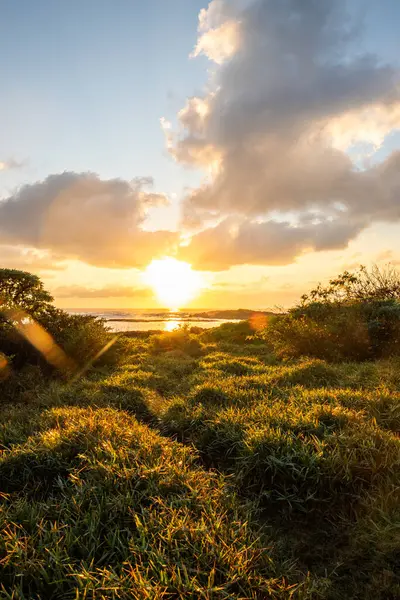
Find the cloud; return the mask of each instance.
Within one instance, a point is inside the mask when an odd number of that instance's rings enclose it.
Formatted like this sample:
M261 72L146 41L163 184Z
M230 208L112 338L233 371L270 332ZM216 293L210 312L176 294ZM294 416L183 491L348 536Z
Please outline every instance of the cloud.
M188 195L183 204L184 223L189 227L196 225L204 228L210 219L223 224L198 234L183 252L197 262L214 268L254 261L258 264L282 264L308 249L314 250L343 247L363 229L375 222L400 220L400 152L393 152L383 163L360 170L347 150L356 143L370 143L376 150L391 131L400 127L400 80L398 71L372 55L361 55L353 50L360 34L359 24L351 21L346 11L349 4L344 1L324 2L317 0L214 0L200 14L199 39L193 55L205 54L215 63L207 91L201 96L190 98L179 114L180 130L167 132L169 150L179 162L203 169L207 175L203 184ZM301 223L298 227L273 223L270 219L277 213ZM239 220L238 234L232 236L225 220L234 217ZM307 220L312 221L318 212L321 223L306 225ZM213 246L213 253L202 245L207 243Z
M22 270L26 270L31 272L56 271L64 270L65 266L62 262L62 257L43 251L39 251L34 248L27 248L15 246L0 245L0 268L10 268Z
M359 225L348 222L335 223L330 221L324 221L320 223L295 226L288 222L279 222L271 221L259 223L248 220L240 220L226 219L215 227L206 229L193 236L190 244L180 249L179 258L188 261L196 268L203 270L218 271L226 269L233 265L261 265L265 264L274 265L284 265L292 263L297 256L308 251L318 251L338 249L346 247L348 240L356 235L361 229Z
M53 290L54 296L59 299L64 298L79 298L83 299L96 298L136 298L145 299L153 297L153 293L150 289L144 288L134 288L126 286L107 286L100 288L88 288L83 286L73 285L71 286L61 286Z
M136 179L132 183L121 179L103 180L93 173L65 173L49 176L43 181L22 187L15 195L0 201L0 244L18 244L52 251L66 258L79 259L92 265L106 267L141 267L155 257L164 255L176 242L177 234L169 231L149 232L141 229L148 209L167 202L166 197L145 190L152 182L150 178Z
M23 167L25 163L23 162L19 162L13 159L9 159L7 160L0 160L0 171L4 171L13 169L17 169Z
M206 11L204 11L205 18L203 23L201 16L199 28L200 36L197 44L191 56L194 58L204 53L208 58L218 64L222 64L226 60L235 53L239 43L239 24L233 20L228 20L218 27L214 28L208 23L206 16Z

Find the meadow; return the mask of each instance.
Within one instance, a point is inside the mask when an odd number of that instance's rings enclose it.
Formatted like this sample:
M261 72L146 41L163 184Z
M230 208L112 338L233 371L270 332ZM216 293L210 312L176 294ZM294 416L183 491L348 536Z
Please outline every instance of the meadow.
M14 398L2 397L0 432L1 456L0 562L0 599L168 598L241 599L253 598L390 599L400 598L400 359L394 358L371 361L330 363L316 358L283 359L276 356L264 339L252 336L247 322L204 332L178 331L164 334L134 335L119 340L123 348L118 363L98 367L72 383L57 379L44 382L28 372Z
M208 330L182 328L169 333L143 332L124 334L116 341L103 322L86 316L70 315L56 308L37 277L20 271L0 270L1 315L0 321L0 600L173 599L251 599L392 600L400 598L400 278L396 271L362 270L356 274L345 273L305 295L299 304L284 314L253 319Z

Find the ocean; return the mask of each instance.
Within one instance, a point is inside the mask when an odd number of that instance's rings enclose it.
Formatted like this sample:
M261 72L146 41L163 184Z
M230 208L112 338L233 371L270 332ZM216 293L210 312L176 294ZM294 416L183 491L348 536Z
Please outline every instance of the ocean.
M72 314L84 314L91 315L105 319L111 330L115 332L130 331L143 331L156 330L171 331L182 325L194 326L204 328L212 328L228 322L239 322L239 319L231 318L216 318L212 313L216 311L211 311L195 309L184 309L180 311L171 311L159 309L69 309L68 312Z

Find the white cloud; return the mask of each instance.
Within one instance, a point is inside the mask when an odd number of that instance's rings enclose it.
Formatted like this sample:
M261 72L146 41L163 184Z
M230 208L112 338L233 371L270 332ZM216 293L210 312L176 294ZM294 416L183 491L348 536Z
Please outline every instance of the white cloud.
M151 179L143 178L128 182L120 179L102 180L95 174L66 172L47 177L44 181L22 187L15 195L0 201L0 244L21 245L52 251L65 258L77 259L97 266L120 267L142 267L156 256L165 254L177 242L177 234L169 231L145 232L142 227L148 209L168 202L166 197L145 190L152 183Z
M202 32L195 49L191 56L194 57L204 54L211 60L220 65L233 55L238 47L239 43L239 26L237 22L233 21L228 21L216 28L207 28Z
M327 133L332 136L332 145L336 148L340 150L346 151L353 145L360 143L371 144L374 151L378 150L382 145L388 135L393 132L400 129L400 102L395 102L391 104L378 103L358 111L346 112L334 119L330 120L326 127Z
M0 268L11 268L23 270L32 271L36 273L48 271L61 271L66 269L61 257L46 251L37 250L36 248L30 248L18 246L4 245L0 245Z
M224 260L215 242L213 260L210 252L208 264L236 264L254 260L259 263L273 264L275 260L290 260L307 248L319 249L325 235L341 247L372 222L400 220L400 153L393 152L383 163L360 170L346 150L355 143L366 142L378 149L387 135L400 125L399 73L394 67L382 64L377 56L351 54L350 45L358 35L359 23L352 23L346 14L346 1L324 2L317 0L262 0L242 1L215 0L200 13L199 40L194 54L204 53L217 64L204 95L189 99L179 114L180 131L168 131L170 151L178 161L204 170L207 175L202 185L190 193L184 203L184 216L187 225L238 218L240 235L234 239L224 225L194 238L185 251L195 260L195 254L202 251L199 240L211 242L218 233ZM276 212L293 213L301 224L317 213L320 225L278 228L276 224L267 226L257 221L269 221ZM276 259L273 248L263 235L271 235L276 243ZM228 45L228 32L236 32Z

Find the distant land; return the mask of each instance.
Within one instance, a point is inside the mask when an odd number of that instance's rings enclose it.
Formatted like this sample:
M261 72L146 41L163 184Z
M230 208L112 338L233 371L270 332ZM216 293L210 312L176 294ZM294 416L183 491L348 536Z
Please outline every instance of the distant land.
M261 315L270 316L276 314L271 311L265 311L245 309L234 309L232 310L212 310L205 312L193 313L192 316L198 318L223 319L229 319L246 320L250 318L254 315Z
M197 319L208 320L222 319L246 320L256 315L270 316L276 314L271 311L265 311L245 309L234 309L232 310L214 310L198 312L190 312L190 314L185 314L185 310L180 311L179 316L180 321ZM107 321L112 322L120 321L133 322L142 322L144 319L132 318L108 318ZM154 315L154 318L146 319L147 321L152 322L165 321L165 314L162 318L161 315Z

